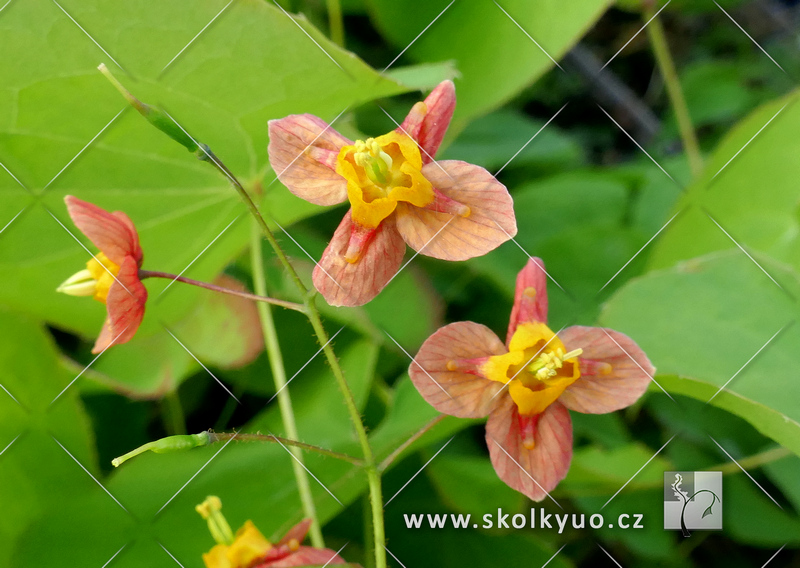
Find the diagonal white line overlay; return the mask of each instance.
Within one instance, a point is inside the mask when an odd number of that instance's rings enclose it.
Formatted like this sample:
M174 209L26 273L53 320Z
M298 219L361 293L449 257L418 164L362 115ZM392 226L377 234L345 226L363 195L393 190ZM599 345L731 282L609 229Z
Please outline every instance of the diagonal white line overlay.
M729 383L735 379L774 339L776 337L791 324L787 324L783 326L760 347L757 352L750 357L731 378L726 381L705 404L709 403L721 392L727 387Z
M424 464L420 470L413 475L389 500L384 503L384 507L388 506L389 503L393 500L424 470L431 462L434 459L439 455L454 438L456 436L453 436Z
M238 403L241 404L241 402L222 382L188 349L167 327L163 328L166 330L168 334L172 336L178 343L219 385Z
M450 7L454 4L455 0L452 0L421 32L382 70L381 74L384 73L418 40Z
M155 513L154 517L156 516L176 498L179 493L183 491L188 484L203 471L203 469L211 463L211 461L217 457L221 451L225 449L225 447L237 437L235 432L234 435L218 450L211 457L168 501Z
M649 459L647 461L642 467L633 474L629 480L625 482L621 488L613 495L608 500L601 508L601 510L611 502L632 480L654 459L675 437L678 434L675 434Z
M555 65L562 71L565 71L558 62L532 37L496 0L493 0L496 6L518 27L551 61Z
M783 508L757 481L751 476L749 472L742 467L731 455L726 449L722 446L711 436L709 436L712 440L728 458L736 464L739 468L767 497L781 509Z
M74 456L74 455L67 450L55 437L51 436L56 443L86 472L97 484L106 493L127 513L129 513L127 509L93 476L88 470Z
M117 65L117 67L127 73L127 72L108 52L74 19L56 0L52 0L55 5L79 28L106 56Z
M159 74L159 75L163 73L169 66L183 54L186 49L188 49L197 38L206 31L206 30L218 17L222 15L235 0L231 0L197 33L164 67L163 67Z
M782 71L786 74L785 69L753 38L731 15L715 0L714 0L714 4L748 37L748 38Z

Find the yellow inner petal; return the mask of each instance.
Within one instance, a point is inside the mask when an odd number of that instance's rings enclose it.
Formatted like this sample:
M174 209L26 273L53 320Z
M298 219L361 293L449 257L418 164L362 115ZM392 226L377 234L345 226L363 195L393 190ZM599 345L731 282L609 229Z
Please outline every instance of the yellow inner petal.
M408 136L394 131L382 136L342 148L337 159L336 172L347 180L347 191L352 210L352 219L362 227L375 228L395 210L398 202L407 202L419 207L423 207L433 202L434 196L432 185L422 174L422 158L417 144Z
M257 559L265 555L272 547L271 543L265 538L249 519L237 532L234 542L230 545L220 544L216 545L207 553L203 554L203 559L207 568L247 568Z
M99 302L106 303L109 290L119 272L120 267L108 259L104 253L100 252L93 258L87 262L87 269L96 282L95 291L93 297Z
M508 384L509 392L521 415L533 415L541 413L561 395L566 388L581 376L577 356L570 358L559 338L543 323L522 323L515 332L509 344L509 353L490 357L481 369L482 373L491 380Z

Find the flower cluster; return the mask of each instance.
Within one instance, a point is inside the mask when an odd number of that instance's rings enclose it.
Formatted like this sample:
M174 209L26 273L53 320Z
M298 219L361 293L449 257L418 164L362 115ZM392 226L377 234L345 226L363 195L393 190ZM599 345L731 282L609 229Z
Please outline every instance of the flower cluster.
M455 107L455 89L452 82L444 81L424 101L416 103L396 130L381 136L353 142L340 134L319 118L308 114L291 116L269 122L269 160L280 181L295 195L316 205L333 205L349 201L350 207L313 272L314 285L330 304L336 306L359 306L372 300L397 273L408 245L420 254L444 260L458 261L484 255L515 235L517 231L512 200L506 188L483 168L460 161L433 159L444 137Z
M512 200L507 189L483 168L460 161L434 161L455 109L455 86L448 80L437 86L426 99L414 105L398 129L378 137L352 141L312 114L293 115L269 122L269 160L280 181L297 197L325 207L346 202L350 205L313 272L313 284L331 306L360 306L372 300L400 270L407 245L418 253L442 260L460 261L483 255L515 236L517 229ZM515 297L505 343L484 325L466 321L445 325L424 342L409 370L411 379L423 398L442 413L465 418L487 418L486 436L491 462L502 481L534 500L542 500L567 474L572 456L572 428L569 410L594 414L611 412L633 404L646 390L655 370L642 350L626 335L609 329L575 326L556 333L547 326L548 304L544 262L533 258L517 276ZM172 275L142 270L143 254L133 222L122 212L109 212L69 195L65 200L70 217L100 252L57 289L70 295L91 296L106 305L108 316L94 347L94 353L130 340L143 320L147 295L142 279ZM207 568L263 568L346 563L334 551L301 545L312 521L301 521L274 545L249 520L234 534L222 514L220 499L211 497L197 507L217 543L203 558ZM303 311L305 306L257 296L176 276L175 280ZM208 443L208 436L190 444Z
M505 344L488 327L472 322L456 322L443 327L424 342L409 370L411 379L422 396L440 412L463 418L480 418L488 416L486 439L492 463L499 477L512 488L537 501L541 500L567 475L572 455L572 426L568 410L592 414L608 413L631 405L645 392L655 370L642 350L626 335L609 329L577 326L567 328L557 335L547 326L548 304L544 264L539 258L528 262L517 278L514 302Z

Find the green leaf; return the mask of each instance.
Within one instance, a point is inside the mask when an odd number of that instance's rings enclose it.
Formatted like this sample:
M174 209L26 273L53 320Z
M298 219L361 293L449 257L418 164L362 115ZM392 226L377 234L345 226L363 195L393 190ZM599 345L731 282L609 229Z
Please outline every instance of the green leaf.
M604 450L594 446L575 450L568 475L558 487L556 496L565 495L573 497L598 494L610 496L627 482L651 458L656 450L637 442L609 450ZM671 468L669 461L658 455L649 466L635 477L635 485L659 484L663 478L663 472Z
M438 0L422 3L411 0L368 0L373 20L386 39L397 48L398 53L408 47L407 54L414 60L430 62L454 60L462 76L456 82L458 97L455 120L463 123L469 118L483 114L505 102L531 84L553 66L552 57L558 61L600 16L611 3L607 0L576 0L566 3L555 0L507 0L501 3L503 10L494 2L457 2L450 6L449 0ZM440 13L440 18L426 29Z
M17 565L10 559L15 541L38 517L48 512L53 505L60 502L66 491L84 496L93 495L101 491L90 477L58 444L63 445L79 462L96 475L97 467L90 424L74 387L67 388L74 377L61 366L53 340L41 325L23 316L0 308L0 386L0 436L0 500L3 504L3 521L0 525L0 565ZM123 511L110 500L96 510L110 521L124 517ZM101 561L100 556L90 555L96 560Z
M4 245L0 253L0 303L10 304L89 338L100 331L104 308L95 302L56 295L53 288L83 266L89 256L51 216L50 211L73 233L78 233L67 216L61 198L69 192L111 210L126 210L140 231L147 269L182 272L230 223L246 212L225 177L202 163L128 107L70 166L59 172L128 104L95 68L101 60L114 70L113 62L52 2L36 1L10 5L0 21L0 31L10 49L3 54L1 97L14 103L0 106L0 151L4 165L37 195L54 179L41 198L2 234ZM285 226L319 209L292 196L281 184L260 184L267 170L267 120L306 111L328 119L364 101L401 92L404 87L375 73L366 64L332 44L300 16L294 21L271 3L249 0L234 3L161 75L162 68L227 4L223 0L206 2L188 18L181 1L169 0L155 7L140 0L123 5L108 0L87 5L68 0L62 6L138 80L134 81L117 72L123 83L142 101L162 105L193 137L209 145L252 191L264 189L262 210ZM242 223L235 223L184 274L202 280L210 280L245 246L250 232ZM163 303L150 303L141 334L155 334L162 322L173 323L190 310L198 293L184 289L180 294L171 293ZM0 222L4 224L29 200L6 172L0 172ZM165 286L147 283L153 297Z
M750 251L761 252L800 269L800 212L798 206L800 191L797 180L800 175L800 163L796 160L800 147L797 132L800 125L800 106L796 104L799 94L795 91L787 96L760 107L729 132L710 157L703 174L677 204L677 210L684 211L658 240L652 255L651 264L655 269L671 266L680 261L716 251L738 248L736 242ZM727 231L730 237L717 226L714 221ZM765 172L769 172L768 183L765 183Z
M442 454L426 468L426 472L436 488L441 498L451 509L460 513L467 513L478 519L491 509L502 508L504 512L511 513L521 511L525 498L522 494L510 488L500 479L486 456L450 455Z
M792 298L762 273L749 258L737 250L680 263L672 269L653 272L630 282L607 303L601 316L602 324L628 334L643 348L658 369L657 381L668 391L707 401L745 419L764 434L800 455L800 394L790 369L797 368L800 328L786 325L798 317L797 307ZM794 294L799 290L797 275L788 268L760 255L757 260L781 282L785 289ZM763 352L747 363L768 342Z
M439 157L443 159L458 159L481 166L493 172L497 171L512 159L511 167L531 167L555 169L578 165L583 161L583 151L575 140L569 137L552 124L542 131L545 122L534 120L521 112L510 110L500 110L472 121Z
M220 444L176 454L144 454L118 468L104 485L133 514L130 520L120 509L120 521L107 522L93 510L107 503L117 507L100 489L89 495L80 494L52 503L47 514L27 531L17 551L18 565L48 565L57 560L68 565L83 565L83 558L109 557L126 542L133 541L114 563L120 567L150 565L164 554L156 542L162 543L185 566L200 566L200 555L214 545L204 523L193 507L208 495L218 495L224 503L226 516L235 529L250 518L268 538L278 538L302 516L288 452L277 444L239 443L233 441L222 452ZM317 361L294 380L291 387L300 436L303 441L359 456L359 448L339 391L325 363ZM371 443L378 459L384 457L437 414L406 379L398 391L390 414L371 436ZM366 477L359 469L336 459L305 453L305 464L346 507L366 490ZM363 339L339 350L342 365L361 409L365 405L373 372L375 346ZM342 506L312 479L312 489L323 524L343 511ZM282 433L277 405L270 406L245 428ZM434 443L468 425L473 421L449 419L422 439L424 443ZM41 547L41 538L53 537L53 547ZM174 500L159 513L159 509L174 496ZM203 468L187 486L182 486ZM86 539L86 530L95 537Z
M507 242L489 255L471 260L467 263L512 298L516 276L528 260L525 252L545 259L548 273L567 292L563 292L552 282L547 283L550 302L550 325L554 329L577 322L592 323L598 310L598 292L648 239L644 231L626 222L629 197L628 184L618 175L580 170L553 176L524 185L512 191L520 231L515 242ZM637 266L636 261L626 268L626 277L636 273ZM624 280L616 279L602 293L607 294Z

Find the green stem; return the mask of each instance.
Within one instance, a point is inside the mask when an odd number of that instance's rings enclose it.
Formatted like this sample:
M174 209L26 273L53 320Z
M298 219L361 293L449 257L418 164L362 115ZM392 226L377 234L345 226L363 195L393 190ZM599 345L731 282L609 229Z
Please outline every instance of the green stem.
M370 500L366 495L361 498L363 510L363 527L364 549L365 568L375 568L374 533L371 509L371 504Z
M448 415L441 414L434 418L410 437L397 448L386 458L380 463L379 468L381 472L386 470L394 461L400 455L414 443L420 439L425 434L442 421Z
M329 18L330 36L332 41L338 45L344 47L344 29L341 5L339 0L327 0L327 7Z
M224 441L234 438L238 441L245 442L266 442L279 443L286 446L302 449L344 461L360 467L363 467L363 461L349 455L283 437L258 433L243 433L237 432L225 433L209 432L210 439L209 443Z
M188 435L174 435L149 442L113 460L112 465L118 467L127 460L149 451L156 453L168 453L188 450L193 448L207 446L214 443L235 439L239 441L270 442L314 452L348 462L359 467L363 467L363 462L351 456L294 440L271 435L232 432L228 433L217 433L210 430L196 434Z
M656 61L663 76L668 94L677 120L681 138L689 163L693 178L698 177L703 167L703 160L697 137L679 79L674 62L672 58L661 21L658 17L653 18L655 8L647 8L644 13L645 20L653 19L647 27L648 35Z
M376 568L386 568L387 564L385 544L385 535L381 483L380 477L366 431L352 393L329 341L329 337L322 324L320 314L314 300L316 292L310 292L305 286L247 191L231 172L208 150L204 148L208 160L231 181L280 261L303 296L307 310L306 314L313 328L338 385L343 394L347 409L357 434L364 458L364 467L368 482L374 527Z
M789 456L792 452L786 448L782 447L777 447L739 460L738 463L729 462L710 468L711 471L719 471L725 474L738 473L741 471L740 466L746 470L756 469L762 466L784 458Z
M273 376L284 429L288 437L295 440L299 439L290 393L286 387L287 381L284 363L272 312L270 306L265 303L258 303L257 307L261 323L266 348ZM303 466L303 457L300 449L295 447L290 449L295 459L291 460L304 514L308 518L313 520L310 530L310 537L314 547L325 548L324 541L311 490L307 472ZM251 238L251 258L255 293L262 296L268 296L262 252L261 234L254 222Z
M162 409L164 416L164 421L168 434L173 435L181 435L186 434L185 418L177 389L168 392L163 398L162 403Z

